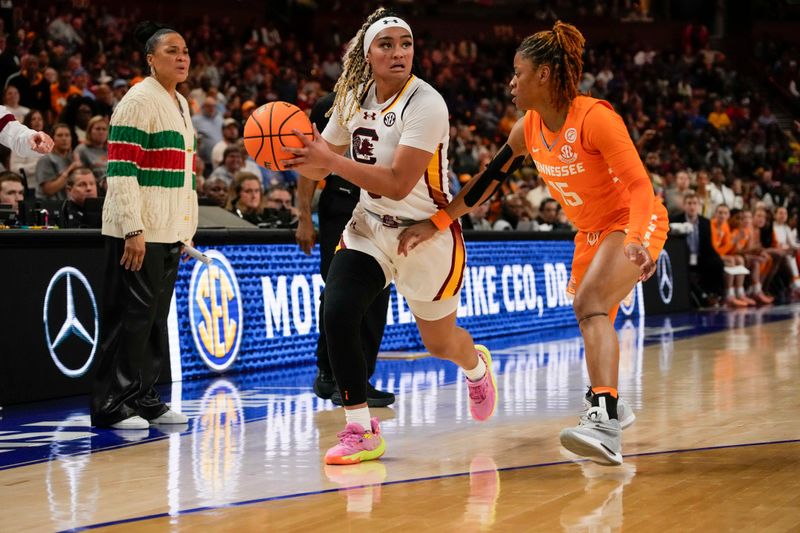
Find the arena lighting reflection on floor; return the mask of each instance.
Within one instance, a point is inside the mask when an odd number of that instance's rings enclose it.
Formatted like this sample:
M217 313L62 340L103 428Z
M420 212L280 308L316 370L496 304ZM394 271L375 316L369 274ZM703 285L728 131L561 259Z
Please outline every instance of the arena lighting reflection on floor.
M172 433L190 430L194 433L206 414L203 409L218 413L222 408L209 400L209 391L230 391L232 405L242 404L239 417L231 420L237 424L266 418L268 429L265 442L267 456L288 442L286 435L292 433L306 437L310 433L312 413L333 409L333 405L314 396L309 389L316 369L306 367L255 375L240 375L213 381L204 380L175 383L163 391L164 398L193 418L188 427L174 428ZM97 430L89 426L85 398L77 397L57 401L6 407L0 414L0 469L167 437L163 430L123 431ZM517 338L491 342L502 398L499 415L520 413L540 407L568 410L576 395L587 383L583 360L582 340L571 330L572 337L523 343ZM641 359L644 344L659 343L659 363L662 370L669 371L673 340L700 334L745 327L796 317L800 311L799 305L748 310L693 313L667 317L648 317L644 322L624 323L619 332L621 348L620 389L635 408L641 400ZM413 360L380 360L373 381L375 386L398 393L398 401L393 407L394 418L385 424L398 427L436 422L437 389L450 383L456 387L457 403L454 414L458 422L468 420L464 383L454 365L430 358Z
M324 469L318 457L331 435L321 436L319 427L341 419L343 414L328 401L319 400L304 383L310 383L315 369L302 369L278 378L271 376L268 385L256 385L256 378L220 378L212 381L176 383L165 394L175 407L191 417L190 423L167 432L157 429L138 431L97 430L89 427L84 397L53 410L54 403L8 408L0 425L0 460L5 468L47 460L45 484L52 518L57 528L75 527L100 497L102 479L85 471L99 450L167 439L167 495L169 514L176 516L190 503L195 507L247 500L242 481L255 476L275 484L300 471L341 489L349 513L368 513L379 501L389 465L367 466L346 470ZM529 414L539 418L568 416L580 409L580 396L587 382L581 338L566 338L494 350L501 400L496 416L499 422ZM797 335L800 324L800 306L682 316L624 324L620 331L620 390L635 408L641 408L644 344L658 344L659 370L669 372L674 340L705 332L729 330L724 347L713 354L697 353L696 357L715 357L715 385L724 388L729 380L730 350L736 348L737 328L793 318L787 325L787 334ZM454 365L429 358L407 361L380 361L374 380L376 386L397 393L397 403L390 409L379 409L383 431L388 435L403 433L403 428L435 425L445 417L449 425L471 423L467 409L465 384ZM464 513L465 521L483 525L491 523L501 479L491 457L474 456L470 463L469 492ZM612 527L621 505L622 488L635 475L635 471L617 472L609 485L614 487L596 508L598 524ZM587 492L601 475L586 464ZM591 518L592 513L582 513L578 525ZM567 508L561 520L572 523Z

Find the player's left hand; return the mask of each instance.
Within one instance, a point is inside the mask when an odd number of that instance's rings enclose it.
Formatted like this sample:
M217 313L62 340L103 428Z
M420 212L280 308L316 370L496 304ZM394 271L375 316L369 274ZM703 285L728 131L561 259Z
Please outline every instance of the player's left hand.
M398 237L398 254L407 256L409 252L422 243L430 239L436 234L438 230L430 220L425 220L404 229Z
M630 243L625 246L625 254L629 260L640 268L641 274L637 281L643 282L650 278L655 273L656 265L650 256L649 252L641 245L636 243Z
M29 139L29 144L32 150L41 154L46 154L51 152L54 144L50 136L43 132L35 132Z
M282 151L294 154L294 158L284 160L283 164L288 168L299 172L305 176L303 169L310 167L314 169L329 169L332 159L335 154L330 150L327 143L322 137L315 124L313 126L313 141L310 140L297 129L293 129L292 132L303 144L303 148L283 147Z

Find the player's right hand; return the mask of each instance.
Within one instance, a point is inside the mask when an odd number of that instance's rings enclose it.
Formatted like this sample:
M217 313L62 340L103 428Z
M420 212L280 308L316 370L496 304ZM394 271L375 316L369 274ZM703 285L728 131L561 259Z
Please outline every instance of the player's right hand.
M305 254L310 256L315 243L316 234L311 219L309 218L300 217L295 235L296 241L301 249Z
M121 259L120 264L127 270L138 271L141 269L146 249L144 235L141 234L125 240L125 246L123 255Z
M29 139L29 143L32 150L41 154L46 154L51 152L54 144L52 138L44 132L34 132Z
M426 220L405 228L398 237L399 242L397 251L401 255L407 256L409 252L424 242L430 239L436 234L438 230L430 220Z

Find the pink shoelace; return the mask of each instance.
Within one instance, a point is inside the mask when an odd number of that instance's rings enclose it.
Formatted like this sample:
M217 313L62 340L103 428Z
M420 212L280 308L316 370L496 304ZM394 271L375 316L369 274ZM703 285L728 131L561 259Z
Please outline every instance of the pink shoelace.
M485 377L480 380L482 381L474 382L469 382L468 390L470 399L477 401L482 401L486 399L485 388L480 385Z
M349 429L346 429L336 435L339 439L340 443L346 446L355 446L363 441L363 433L353 431Z

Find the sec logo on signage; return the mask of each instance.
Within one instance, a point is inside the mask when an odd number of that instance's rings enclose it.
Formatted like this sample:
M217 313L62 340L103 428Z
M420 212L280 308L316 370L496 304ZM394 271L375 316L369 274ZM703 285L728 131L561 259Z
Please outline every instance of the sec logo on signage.
M241 293L234 270L223 254L215 250L209 250L204 253L213 261L209 266L198 261L195 265L190 281L189 296L189 313L192 333L197 350L208 367L217 372L222 372L232 365L238 354L241 345L243 318L243 313Z

